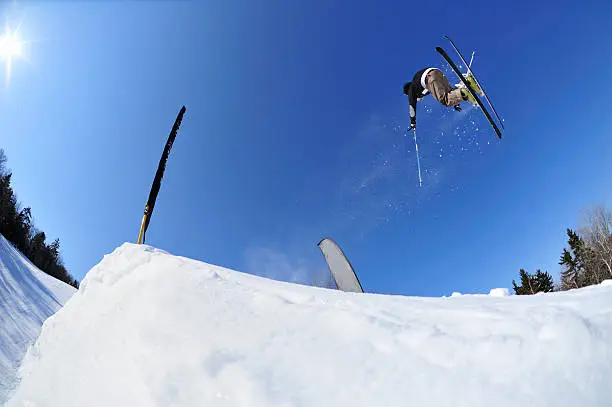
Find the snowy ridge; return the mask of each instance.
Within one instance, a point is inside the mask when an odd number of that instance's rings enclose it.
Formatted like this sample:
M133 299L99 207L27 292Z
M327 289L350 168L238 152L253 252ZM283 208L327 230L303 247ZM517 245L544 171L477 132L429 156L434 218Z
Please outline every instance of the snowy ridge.
M124 244L89 272L78 291L63 308L45 323L39 339L27 354L20 372L24 378L8 406L283 406L387 406L593 406L609 406L612 395L612 286L608 284L574 291L533 296L509 296L467 295L445 298L423 298L347 293L278 282L175 256L150 247Z
M5 402L10 392L17 383L17 368L28 347L35 341L45 320L59 309L69 298L75 292L74 288L44 273L37 268L0 234L0 404Z

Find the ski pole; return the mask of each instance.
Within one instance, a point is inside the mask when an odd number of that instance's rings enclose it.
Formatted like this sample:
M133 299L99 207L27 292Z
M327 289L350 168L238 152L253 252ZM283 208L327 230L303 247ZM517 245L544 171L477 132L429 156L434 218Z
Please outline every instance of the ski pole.
M468 73L472 72L471 71L471 66L474 59L475 53L475 51L473 51L472 54L469 64L467 68L468 69Z
M416 128L413 128L413 133L415 144L416 153L417 159L418 172L419 186L422 186L421 170L419 154L417 141L416 132Z

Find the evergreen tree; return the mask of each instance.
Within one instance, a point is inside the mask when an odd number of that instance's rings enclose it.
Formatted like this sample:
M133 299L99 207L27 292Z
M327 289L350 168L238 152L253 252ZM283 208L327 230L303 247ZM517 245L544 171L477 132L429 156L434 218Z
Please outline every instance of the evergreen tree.
M38 268L43 269L47 255L46 236L44 232L38 231L32 238L30 244L30 259Z
M31 214L31 208L27 207L20 211L17 216L17 220L16 224L18 229L17 230L14 242L18 249L23 253L27 255L29 248L29 243L32 225L31 222L32 215Z
M552 276L547 272L543 272L538 269L535 276L535 280L537 287L537 292L550 292L554 291L554 282Z
M513 279L512 284L516 295L532 295L541 292L549 292L553 291L554 283L551 275L547 272L543 272L539 269L537 270L535 275L530 274L523 269L520 269L520 285L517 285Z
M8 173L0 176L0 233L1 233L10 240L15 229L16 212L17 204L11 185L11 180L12 174Z
M585 265L587 254L584 241L576 232L569 228L567 230L569 249L564 248L559 263L563 268L561 275L562 289L567 290L573 288L577 288L585 286Z
M513 279L512 283L516 295L524 295L535 294L532 277L524 269L520 269L520 285L519 287Z

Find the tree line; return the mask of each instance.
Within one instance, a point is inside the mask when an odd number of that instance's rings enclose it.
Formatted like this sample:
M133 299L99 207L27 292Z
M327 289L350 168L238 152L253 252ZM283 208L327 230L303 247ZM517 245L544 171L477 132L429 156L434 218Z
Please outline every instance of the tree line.
M549 273L537 270L535 274L531 274L522 269L520 271L520 285L513 280L513 287L516 294L521 295L541 292L560 291L589 286L598 284L607 279L612 279L612 212L603 206L598 206L587 210L586 209L582 227L575 229L568 228L566 232L568 239L567 247L563 248L559 262L561 266L560 283L555 285L552 277Z
M7 169L6 164L7 159L4 151L0 148L0 233L28 258L36 267L59 280L78 288L79 282L71 276L65 267L61 258L59 239L55 239L47 245L45 232L38 229L33 224L31 207L22 208L11 186L12 173Z

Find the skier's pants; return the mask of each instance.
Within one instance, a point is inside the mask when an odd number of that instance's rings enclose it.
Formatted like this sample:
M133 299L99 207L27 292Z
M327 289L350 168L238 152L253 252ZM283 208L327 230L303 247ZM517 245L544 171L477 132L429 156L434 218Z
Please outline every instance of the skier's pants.
M445 75L439 69L433 69L426 75L426 86L436 100L437 99L441 104L450 107L457 105L464 100L459 89L452 89Z

